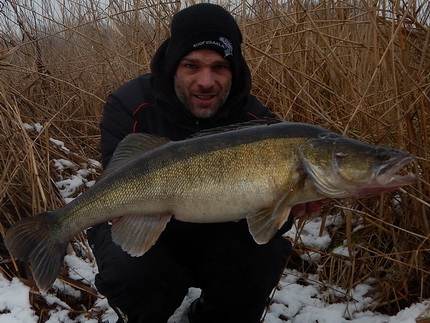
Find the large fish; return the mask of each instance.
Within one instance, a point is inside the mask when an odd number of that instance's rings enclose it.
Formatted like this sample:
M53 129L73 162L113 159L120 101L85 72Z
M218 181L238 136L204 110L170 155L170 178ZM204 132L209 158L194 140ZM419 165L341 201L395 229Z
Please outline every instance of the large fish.
M67 245L74 236L85 228L114 219L112 227L112 239L133 256L142 255L155 243L172 216L181 221L206 223L232 221L246 218L253 238L259 245L268 242L288 218L293 205L328 198L340 198L388 191L416 182L416 177L412 175L401 175L395 174L414 159L413 155L403 151L369 145L334 133L316 126L297 123L280 122L244 127L229 131L204 135L182 141L172 141L146 134L130 134L119 145L108 167L95 186L60 209L26 218L16 223L5 235L5 243L10 252L17 258L30 261L34 278L40 290L45 291L51 286L60 271Z

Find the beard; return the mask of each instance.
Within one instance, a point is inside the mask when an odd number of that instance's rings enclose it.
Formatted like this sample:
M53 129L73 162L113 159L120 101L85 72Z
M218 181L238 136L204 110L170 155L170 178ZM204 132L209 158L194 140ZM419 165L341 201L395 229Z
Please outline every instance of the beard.
M200 90L195 94L193 94L185 88L184 83L183 85L176 76L174 79L174 86L175 92L179 100L192 115L200 119L209 118L216 114L225 103L229 95L231 87L231 82L223 89L221 89L221 92L217 92L214 98L211 103L206 104L198 101L196 97L201 96L210 95L214 93L213 89L207 90Z

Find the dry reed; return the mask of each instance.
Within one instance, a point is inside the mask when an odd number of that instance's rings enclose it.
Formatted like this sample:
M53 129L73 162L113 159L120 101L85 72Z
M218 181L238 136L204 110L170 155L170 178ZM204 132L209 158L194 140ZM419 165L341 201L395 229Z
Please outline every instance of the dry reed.
M417 185L380 196L336 201L325 211L343 214L344 222L340 228L332 232L332 244L326 251L313 250L298 242L289 265L305 272L319 272L322 285L333 284L349 289L373 277L378 304L371 309L393 314L414 302L430 297L430 122L429 117L430 95L430 5L428 1L411 0L402 2L387 0L244 1L221 2L237 19L243 31L245 56L251 68L254 82L253 92L282 119L316 124L366 142L408 150L418 156L413 170L421 177ZM110 1L108 8L100 1L81 0L64 6L64 2L42 2L38 5L28 0L8 0L0 3L0 171L0 231L2 235L12 223L21 218L38 212L59 207L63 202L53 182L73 174L73 169L58 170L53 167L52 159L65 158L78 165L98 158L98 125L104 100L109 92L129 79L149 71L150 57L168 34L170 17L181 7L181 1ZM16 263L0 242L0 273L9 278L17 276L33 286L24 265ZM65 280L85 291L82 303L94 303L94 291L82 283L72 282L63 275ZM331 253L332 248L345 242L355 257L346 257ZM33 305L43 320L49 307L34 293ZM296 256L313 251L322 255L319 263L309 263ZM49 138L61 139L72 152L66 152L53 145ZM23 123L44 125L40 132L26 130ZM362 229L353 232L353 223L362 223Z

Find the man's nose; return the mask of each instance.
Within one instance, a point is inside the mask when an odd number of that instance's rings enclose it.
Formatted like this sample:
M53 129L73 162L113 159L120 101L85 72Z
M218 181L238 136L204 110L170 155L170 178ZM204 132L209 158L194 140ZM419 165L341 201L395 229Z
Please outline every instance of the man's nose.
M202 88L207 89L212 88L215 82L214 73L208 68L203 68L198 75L197 84Z

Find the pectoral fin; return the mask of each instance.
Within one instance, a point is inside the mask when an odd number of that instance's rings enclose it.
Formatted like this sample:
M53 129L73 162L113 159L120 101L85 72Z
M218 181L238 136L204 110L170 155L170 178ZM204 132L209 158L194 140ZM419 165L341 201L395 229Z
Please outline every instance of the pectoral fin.
M257 244L264 244L270 241L270 240L276 233L288 220L296 196L303 187L306 179L306 174L302 174L294 186L284 194L282 198L277 202L275 207L264 209L254 214L247 215L247 220L250 232Z
M132 256L141 256L151 248L156 242L170 220L172 216L170 215L154 215L150 216L136 215L130 215L128 216L124 216L115 220L112 225L112 240L123 248L122 249Z
M264 244L268 242L282 226L288 219L291 208L287 206L283 211L282 209L282 213L275 217L274 208L264 209L254 214L248 216L247 219L248 225L250 232L254 239L256 243L260 244Z

